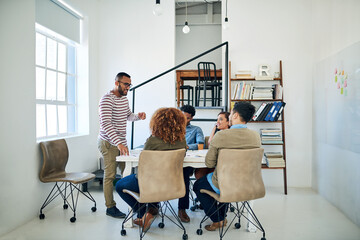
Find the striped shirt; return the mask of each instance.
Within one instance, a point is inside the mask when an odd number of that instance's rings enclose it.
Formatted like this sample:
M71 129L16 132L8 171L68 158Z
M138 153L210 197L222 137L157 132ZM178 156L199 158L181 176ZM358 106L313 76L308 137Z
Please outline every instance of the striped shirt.
M109 92L102 97L99 104L99 114L100 128L99 137L115 146L122 144L127 146L126 137L126 131L127 121L134 121L139 120L138 115L132 113L130 109L128 100L126 96L117 97L116 95L111 92Z

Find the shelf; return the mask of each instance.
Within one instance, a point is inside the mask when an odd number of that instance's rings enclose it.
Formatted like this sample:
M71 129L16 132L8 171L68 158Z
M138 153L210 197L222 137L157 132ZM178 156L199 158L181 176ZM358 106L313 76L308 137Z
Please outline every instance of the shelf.
M273 81L279 81L283 79L280 78L275 78L272 80L257 80L254 78L238 79L240 78L231 78L230 81L262 81L266 82Z
M283 101L283 99L232 99L231 101L237 102L246 101L260 101L264 102L277 101Z
M256 80L255 77L241 78L231 78L231 61L229 64L230 80L229 87L228 92L229 90L228 98L230 102L230 107L237 102L250 102L255 105L258 105L262 103L271 104L275 102L283 102L283 99L231 99L235 85L242 84L243 80L245 85L265 86L270 87L271 85L278 84L283 88L282 61L279 61L279 77L272 80ZM283 158L285 162L285 167L269 167L265 164L262 164L261 169L278 169L283 170L284 193L287 194L287 175L286 177L287 166L285 133L285 128L284 111L282 111L280 117L281 120L275 121L249 121L248 123L260 124L265 123L267 127L269 124L273 124L274 127L280 127L282 134L282 139L283 143L261 143L262 148L267 149L275 149L272 151L277 151L282 152ZM257 128L259 126L252 125L253 128ZM277 146L275 147L265 147L267 146ZM275 95L268 95L269 97ZM265 83L268 82L268 84Z

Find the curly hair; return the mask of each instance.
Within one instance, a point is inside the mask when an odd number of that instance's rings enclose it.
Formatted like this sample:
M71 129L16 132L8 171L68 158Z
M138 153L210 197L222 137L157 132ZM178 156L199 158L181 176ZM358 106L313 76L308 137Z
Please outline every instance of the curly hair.
M150 121L150 128L153 135L160 138L167 143L173 144L177 141L181 141L185 139L186 127L186 119L183 113L179 110L175 108L159 108L153 115Z
M164 142L168 143L173 144L177 141L181 141L185 139L186 125L186 119L183 113L179 110L175 108L159 108L154 114L151 118L150 123L150 127L152 135L161 138Z

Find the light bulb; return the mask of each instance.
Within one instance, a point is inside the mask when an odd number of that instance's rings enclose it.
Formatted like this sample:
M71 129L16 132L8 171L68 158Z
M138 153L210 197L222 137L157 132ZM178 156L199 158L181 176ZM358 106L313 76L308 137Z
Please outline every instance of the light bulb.
M159 16L162 15L163 11L163 10L160 4L160 1L156 1L156 3L154 7L153 8L153 13L155 16Z
M229 18L225 17L225 20L222 27L223 27L224 30L229 29L230 25L228 21L228 19Z
M186 21L184 26L182 30L184 34L188 34L190 31L190 29L188 25L188 22Z

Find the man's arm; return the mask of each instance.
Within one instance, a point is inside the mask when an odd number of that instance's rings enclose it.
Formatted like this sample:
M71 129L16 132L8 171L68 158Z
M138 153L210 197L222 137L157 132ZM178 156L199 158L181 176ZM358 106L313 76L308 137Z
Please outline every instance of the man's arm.
M132 122L135 121L139 120L141 119L138 114L134 114L130 109L128 101L127 102L127 111L126 109L127 113L127 120Z
M199 145L199 143L203 143L205 142L203 132L201 128L199 127L197 128L196 137L196 141Z
M204 138L203 133L200 127L196 127L194 131L195 131L195 137L192 133L192 137L193 135L195 139L194 140L195 143L191 144L188 144L189 150L197 150L198 148L198 144L201 143L203 144L204 142Z

